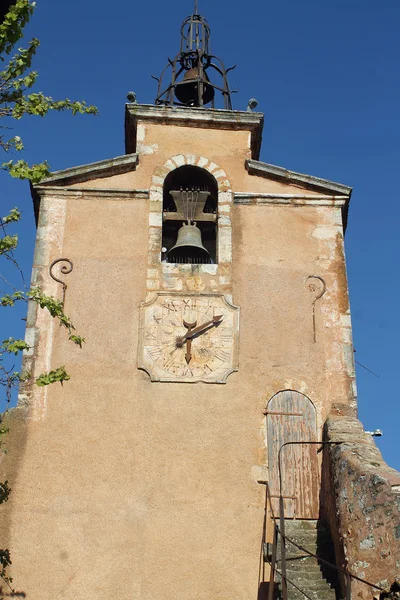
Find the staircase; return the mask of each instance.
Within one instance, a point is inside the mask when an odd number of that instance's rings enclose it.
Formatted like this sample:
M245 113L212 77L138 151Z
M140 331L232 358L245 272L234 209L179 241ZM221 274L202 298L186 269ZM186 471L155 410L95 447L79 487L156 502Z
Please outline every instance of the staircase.
M308 597L312 600L335 600L340 597L336 595L337 579L335 570L318 562L316 558L309 556L288 541L287 542L287 556L286 560L288 600L304 600ZM285 535L310 552L334 564L334 558L333 545L328 532L317 525L317 521L307 520L285 520ZM280 549L278 544L277 571L281 570ZM276 577L277 583L282 580L277 573ZM282 599L280 591L277 598ZM307 596L298 591L303 590ZM298 589L293 586L290 582L294 584Z

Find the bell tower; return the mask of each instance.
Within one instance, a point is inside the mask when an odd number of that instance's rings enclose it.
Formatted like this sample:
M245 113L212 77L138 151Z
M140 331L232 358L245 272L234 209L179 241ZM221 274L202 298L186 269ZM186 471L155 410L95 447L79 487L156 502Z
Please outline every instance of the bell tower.
M34 378L22 388L18 406L7 414L10 433L2 468L12 490L2 533L5 547L11 548L13 585L33 600L133 598L137 600L271 600L279 590L285 600L298 588L317 600L353 593L372 599L371 584L395 580L398 560L396 486L400 485L399 475L387 467L358 421L351 324L343 240L352 188L348 186L260 161L263 113L233 109L226 68L210 51L210 28L195 4L194 13L182 23L180 51L160 76L155 104L138 104L133 93L125 107L125 154L57 172L32 188L38 227L32 281L47 294L64 300L65 311L87 341L82 350L73 346L48 314L34 305L29 308L26 336L30 348L23 360ZM323 531L331 552L323 558L334 564L335 577L314 582L290 571L293 555L288 554L285 568L275 543L287 529L287 537L303 546L297 527L309 534L314 555ZM62 386L37 387L33 382L38 375L64 365L71 379ZM318 559L312 558L308 574L319 575Z
M186 18L181 27L181 37L180 52L166 67L158 80L158 91L155 105L195 107L204 107L209 106L215 109L216 103L216 95L222 95L224 109L232 110L231 93L226 74L235 67L226 70L221 60L210 52L210 28L205 18L198 13L198 0L194 0L194 13ZM170 78L166 88L165 83L168 78L168 73ZM218 78L218 83L213 81Z

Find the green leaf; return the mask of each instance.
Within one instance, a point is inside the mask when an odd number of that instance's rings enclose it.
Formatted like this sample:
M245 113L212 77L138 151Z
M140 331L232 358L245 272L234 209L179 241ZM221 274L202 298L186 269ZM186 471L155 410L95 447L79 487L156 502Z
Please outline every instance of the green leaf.
M10 54L16 44L23 35L23 30L25 26L29 21L35 9L36 3L29 0L17 0L14 4L10 6L0 26L0 54Z
M9 550L5 550L1 549L0 552L0 565L4 568L5 568L11 565L12 563L10 556Z
M11 337L6 340L3 340L1 347L5 352L14 354L18 356L18 353L29 349L30 347L24 340L20 339L15 340L15 339Z
M14 306L15 302L19 300L26 300L26 298L24 292L18 291L11 295L7 294L2 297L0 297L0 306L6 307L7 306Z
M83 343L87 342L86 341L83 337L75 335L70 335L68 339L81 348L82 348Z
M22 213L16 208L15 208L10 211L8 215L2 218L3 225L4 224L8 224L12 222L16 222L20 220Z
M5 236L2 238L0 238L0 255L2 255L7 253L13 250L17 247L18 243L18 235L14 235L12 236Z
M72 101L68 99L55 101L52 97L44 95L42 91L37 93L32 93L25 96L21 96L16 102L12 110L12 117L18 120L19 119L26 114L41 116L45 116L51 109L59 112L67 110L71 111L73 115L79 114L98 114L98 109L92 105L87 105L85 101Z
M64 381L70 380L70 377L66 371L64 366L63 366L51 371L43 374L39 376L36 380L36 384L40 387L46 386L56 382L60 382L62 386Z
M4 442L2 438L2 436L3 436L9 433L9 428L4 426L0 426L0 450L5 454L7 454L7 451L5 447L4 449Z
M44 178L50 175L49 165L46 161L40 164L36 164L29 166L27 162L23 160L20 160L16 162L10 161L6 163L3 163L2 167L9 172L12 177L24 180L27 179L34 183L38 183Z
M47 309L50 314L53 318L58 318L60 322L63 326L67 328L69 334L74 328L70 319L63 311L63 306L62 302L52 297L45 295L40 288L33 288L27 294L29 298L39 304L42 309Z
M8 485L8 480L4 481L6 482L0 482L0 504L1 504L7 501L10 493L11 489ZM1 555L0 556L0 563L3 564L2 562Z

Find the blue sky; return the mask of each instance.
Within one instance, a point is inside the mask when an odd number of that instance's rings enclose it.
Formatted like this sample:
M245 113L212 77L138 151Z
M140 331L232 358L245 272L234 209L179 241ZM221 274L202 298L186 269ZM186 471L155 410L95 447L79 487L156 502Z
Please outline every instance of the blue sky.
M338 0L334 2L282 0L278 3L258 0L249 3L199 0L200 12L206 16L212 29L212 51L221 57L227 66L238 65L230 77L231 86L240 90L233 98L234 108L245 110L249 97L255 97L266 116L261 160L347 184L354 187L346 245L356 359L379 375L379 379L358 366L359 413L366 429L382 428L385 436L377 442L387 462L400 469L400 456L397 440L400 412L397 387L393 379L399 368L399 231L400 211L397 187L400 130L399 101L400 2L393 0ZM24 158L32 163L47 159L54 170L121 155L124 151L124 104L128 90L135 90L139 103L153 103L157 86L150 74L159 75L167 60L178 52L180 23L192 10L192 1L134 3L122 0L114 4L100 0L59 2L39 0L34 18L27 31L27 37L38 36L42 43L34 66L40 73L37 89L58 98L85 99L99 107L99 117L74 117L54 114L42 119L28 117L15 125L27 148ZM24 210L19 259L29 274L34 240L34 221L28 184L13 181L0 171L1 214L16 205ZM23 335L23 314L14 314L1 312L3 337Z

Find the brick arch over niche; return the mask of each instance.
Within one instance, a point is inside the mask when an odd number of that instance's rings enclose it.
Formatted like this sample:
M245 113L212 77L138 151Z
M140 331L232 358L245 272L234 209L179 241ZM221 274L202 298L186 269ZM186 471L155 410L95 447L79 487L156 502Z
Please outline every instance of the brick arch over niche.
M217 180L219 193L232 193L231 185L224 170L215 163L206 157L188 154L189 155L177 155L172 157L165 162L164 165L158 167L153 174L151 183L150 194L153 192L159 193L163 187L165 179L170 172L180 167L187 165L199 167L209 172Z
M205 157L189 154L187 155L177 155L170 158L162 165L156 168L152 176L149 194L150 205L149 214L149 235L148 268L155 276L155 269L160 267L162 242L163 208L163 189L166 177L174 170L186 165L202 168L215 178L218 188L218 234L217 265L213 265L215 269L215 276L224 278L221 282L221 293L231 293L232 234L231 217L233 202L233 193L230 182L224 170L211 160ZM148 279L147 292L163 289L163 284ZM204 270L200 264L199 274Z

